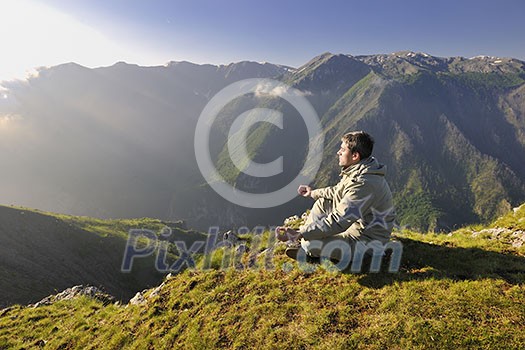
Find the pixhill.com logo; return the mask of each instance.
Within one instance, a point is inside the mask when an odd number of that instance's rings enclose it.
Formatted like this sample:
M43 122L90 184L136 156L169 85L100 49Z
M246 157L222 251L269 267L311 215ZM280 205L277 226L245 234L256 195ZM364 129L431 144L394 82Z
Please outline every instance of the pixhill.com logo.
M226 251L218 269L229 269L233 267L237 269L275 269L273 262L273 254L276 241L275 236L270 234L264 244L268 248L264 250L263 264L257 263L260 253L260 247L263 243L263 233L268 230L272 233L275 227L266 228L259 226L252 230L252 244L249 248L243 244L236 245L224 237L219 241L219 227L210 227L206 240L193 241L189 247L185 241L170 241L171 230L168 226L158 234L153 231L145 229L131 229L129 233L121 268L122 272L131 272L134 260L155 255L155 267L159 272L166 273L171 272L176 273L185 268L207 270L212 268L211 260L215 251L222 248ZM379 241L359 242L353 246L343 241L334 242L325 245L320 241L313 240L309 243L321 251L319 264L309 264L309 258L303 250L299 250L297 258L299 269L305 272L314 272L318 266L327 266L336 270L354 273L361 273L364 269L363 261L368 257L370 258L369 272L379 272L383 260L389 256L390 262L387 272L394 273L399 271L403 247L401 242L393 241L383 243ZM330 258L334 251L341 251L341 259L334 261ZM282 266L283 271L288 272L294 267L287 263ZM241 261L244 254L248 254L245 265ZM177 258L170 262L169 256ZM202 261L198 268L197 261ZM322 264L329 261L331 264ZM242 231L249 232L247 228Z

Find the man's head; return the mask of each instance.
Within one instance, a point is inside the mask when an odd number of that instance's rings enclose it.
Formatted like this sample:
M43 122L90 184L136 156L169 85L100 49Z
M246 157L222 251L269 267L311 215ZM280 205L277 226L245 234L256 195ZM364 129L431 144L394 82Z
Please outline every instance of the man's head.
M337 153L339 157L339 165L344 168L357 163L361 160L370 157L372 153L374 144L374 140L370 135L365 132L361 131L354 131L356 132L351 132L344 135L341 140L342 141L340 150Z

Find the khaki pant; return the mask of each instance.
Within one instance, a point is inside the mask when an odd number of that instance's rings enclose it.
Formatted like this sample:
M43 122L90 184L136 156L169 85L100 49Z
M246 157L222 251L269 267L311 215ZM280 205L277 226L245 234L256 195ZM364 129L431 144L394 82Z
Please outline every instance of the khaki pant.
M340 261L345 260L351 261L352 254L359 239L359 237L349 233L348 230L336 235L324 238L309 241L309 240L302 239L300 243L303 250L305 250L307 254L313 257L324 257L336 259ZM304 226L308 226L315 222L321 221L325 217L335 210L335 206L331 200L323 198L319 198L315 202L308 217L305 222Z

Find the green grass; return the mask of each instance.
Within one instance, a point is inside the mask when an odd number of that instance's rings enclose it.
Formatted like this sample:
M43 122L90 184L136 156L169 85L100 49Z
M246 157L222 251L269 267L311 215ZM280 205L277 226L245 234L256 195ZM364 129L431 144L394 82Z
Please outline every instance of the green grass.
M23 207L15 206L9 206L12 208L36 213L53 217L77 227L104 237L114 236L127 239L128 233L130 229L148 229L157 232L161 230L165 225L160 219L146 218L120 219L101 219L90 217L61 214Z
M354 274L334 272L329 265L319 266L312 272L305 272L283 255L283 245L276 245L270 255L256 255L273 244L270 233L266 232L260 240L251 237L252 250L239 258L245 268L235 269L233 263L224 265L222 260L227 251L222 249L213 256L212 269L187 270L166 280L158 295L150 297L145 305L105 305L84 297L35 309L17 306L0 314L0 348L16 349L38 347L44 340L46 349L86 348L164 349L179 348L202 349L218 348L305 349L379 349L522 348L525 344L525 250L484 236L471 236L482 226L472 226L447 234L421 233L409 231L396 232L396 238L403 243L404 251L400 272L394 273L383 272ZM492 224L511 226L525 216L525 211L515 214L511 213ZM258 266L247 267L251 256ZM273 268L263 268L268 260Z
M500 217L493 222L490 226L493 227L498 227L511 229L516 230L525 230L525 205L521 205L521 206L517 208L516 212L512 211Z
M472 87L494 88L507 89L511 88L516 87L524 83L525 81L521 75L516 73L497 73L493 72L489 73L471 72L466 72L461 74L447 74L449 75L457 79L458 79L466 85Z

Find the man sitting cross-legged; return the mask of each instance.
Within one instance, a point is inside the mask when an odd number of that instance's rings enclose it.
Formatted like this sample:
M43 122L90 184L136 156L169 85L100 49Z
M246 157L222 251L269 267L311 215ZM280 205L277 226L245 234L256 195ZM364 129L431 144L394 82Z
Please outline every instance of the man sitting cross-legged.
M386 168L371 156L374 145L374 141L370 135L361 131L347 133L343 136L340 149L337 153L341 169L341 180L335 186L318 189L313 189L306 185L301 185L298 190L299 194L304 197L310 197L316 200L310 212L303 225L297 230L284 226L277 227L276 232L277 239L284 241L297 242L296 247L289 247L286 252L288 256L295 258L306 255L309 259L321 257L348 263L352 260L352 255L360 241L369 247L375 243L385 244L389 241L394 224L395 216L390 188L385 178Z

